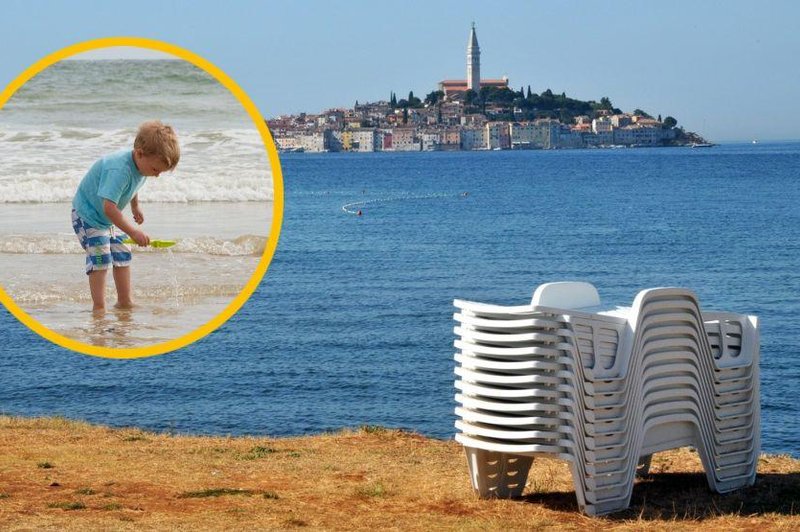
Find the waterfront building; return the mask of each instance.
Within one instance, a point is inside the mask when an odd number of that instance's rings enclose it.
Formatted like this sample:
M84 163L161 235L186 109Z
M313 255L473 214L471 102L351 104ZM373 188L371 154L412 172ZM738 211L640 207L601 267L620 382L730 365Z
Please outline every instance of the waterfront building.
M342 151L352 151L352 130L343 130L339 132L341 148Z
M381 145L381 151L389 151L393 150L393 135L391 130L380 130L379 133Z
M454 127L443 129L440 133L440 143L439 150L456 151L460 149L461 141L461 136L459 128Z
M488 149L509 149L511 145L509 133L509 122L488 122L485 126L487 143L486 145Z
M557 120L553 119L539 119L534 121L534 144L540 146L544 149L553 149L559 147L560 133L562 124Z
M304 151L315 152L319 152L324 151L324 142L321 134L309 133L300 133L296 135L296 144L298 148L302 148Z
M554 147L561 148L584 148L583 134L580 129L576 129L566 125L561 124L559 129L558 140Z
M592 130L594 134L608 133L612 133L613 126L609 117L604 116L592 120Z
M351 131L351 150L361 152L375 152L378 145L376 131L375 129L357 129Z
M512 149L525 149L542 148L541 143L537 144L536 128L532 122L514 122L509 125L510 143Z
M290 151L298 149L297 139L293 136L275 136L274 139L277 146L278 150L283 151Z
M420 145L415 136L415 128L411 127L397 127L392 130L392 143L394 151L420 151Z
M466 150L483 150L487 149L486 127L468 126L461 129L461 149Z
M327 144L326 147L329 151L333 152L337 152L344 151L342 140L342 130L329 130L329 133L326 139Z
M584 134L584 143L588 146L609 146L614 144L614 135L612 129L607 131L601 131L589 134Z
M421 151L434 151L438 150L439 142L440 138L438 132L427 131L423 131L419 136L421 145Z
M660 144L662 137L662 129L659 127L646 126L637 124L633 124L614 129L614 143L624 145L649 146L655 146Z

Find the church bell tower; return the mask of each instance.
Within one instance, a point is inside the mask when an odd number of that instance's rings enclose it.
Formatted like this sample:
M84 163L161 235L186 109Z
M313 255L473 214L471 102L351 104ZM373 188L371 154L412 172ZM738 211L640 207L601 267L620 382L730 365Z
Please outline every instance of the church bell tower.
M480 92L480 50L475 29L475 24L473 21L467 48L467 88L476 92Z

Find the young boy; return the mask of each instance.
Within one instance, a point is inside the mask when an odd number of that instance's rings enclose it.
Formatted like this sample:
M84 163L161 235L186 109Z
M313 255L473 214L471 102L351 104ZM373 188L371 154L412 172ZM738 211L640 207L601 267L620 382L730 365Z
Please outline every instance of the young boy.
M128 308L132 307L130 275L131 248L122 241L129 237L140 246L147 246L151 239L124 217L122 210L130 203L134 221L140 225L145 221L139 203L137 193L148 177L156 177L164 171L175 169L180 157L180 150L174 130L158 121L148 121L140 125L132 150L124 150L103 157L94 164L82 180L73 199L72 222L73 228L86 252L86 267L94 311L101 314L105 309L105 296L106 271L113 263L113 276L117 293L116 308Z

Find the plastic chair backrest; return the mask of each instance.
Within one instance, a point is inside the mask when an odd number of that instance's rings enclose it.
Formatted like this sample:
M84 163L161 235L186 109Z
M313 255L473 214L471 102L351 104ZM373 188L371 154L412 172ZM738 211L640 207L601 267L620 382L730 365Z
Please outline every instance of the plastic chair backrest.
M539 285L533 294L532 303L533 306L543 306L567 309L577 309L596 306L600 305L600 299L598 291L591 283L585 282L552 282Z

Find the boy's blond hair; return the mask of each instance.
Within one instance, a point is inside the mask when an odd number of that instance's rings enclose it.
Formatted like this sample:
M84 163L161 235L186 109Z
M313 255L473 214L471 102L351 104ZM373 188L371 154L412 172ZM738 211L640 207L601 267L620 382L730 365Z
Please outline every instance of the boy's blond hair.
M144 155L149 156L156 155L166 164L168 170L174 169L177 165L180 158L180 150L177 137L172 127L157 120L151 120L141 124L134 142L134 149L141 149Z

